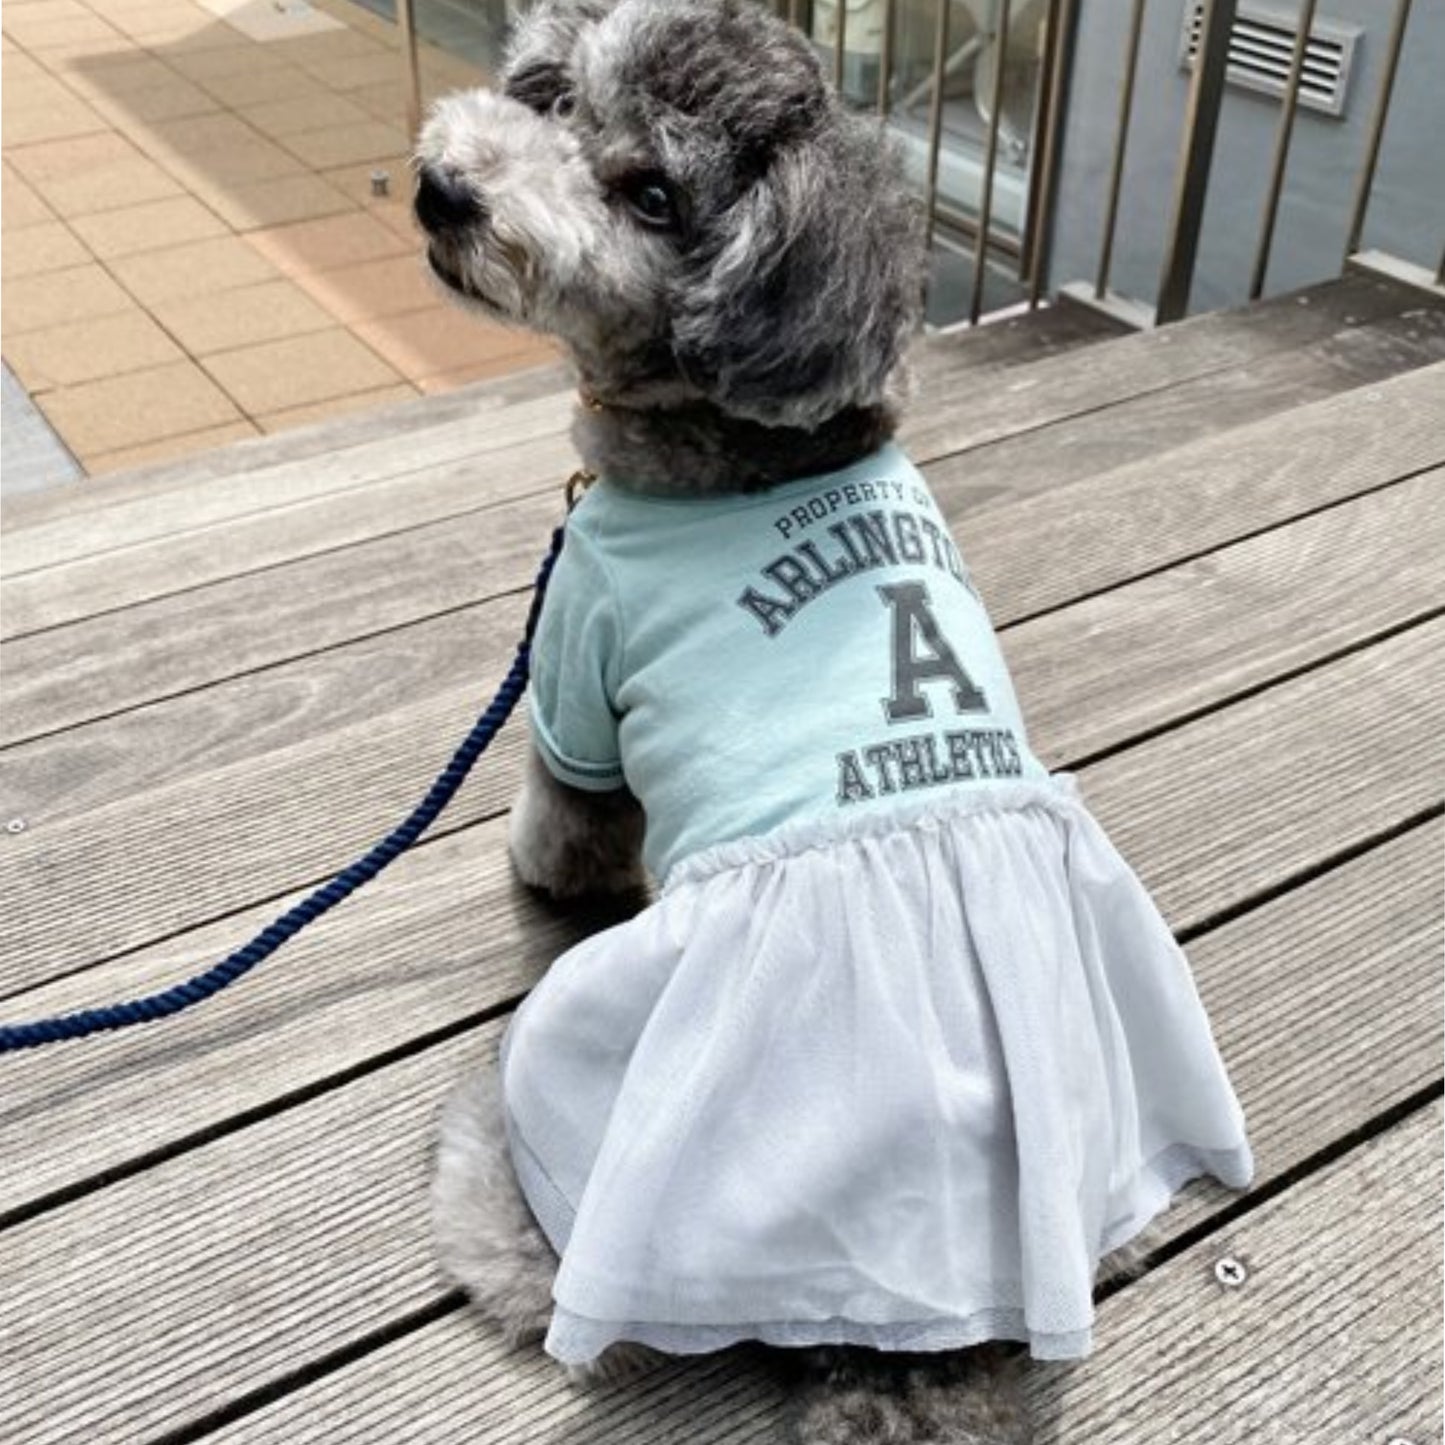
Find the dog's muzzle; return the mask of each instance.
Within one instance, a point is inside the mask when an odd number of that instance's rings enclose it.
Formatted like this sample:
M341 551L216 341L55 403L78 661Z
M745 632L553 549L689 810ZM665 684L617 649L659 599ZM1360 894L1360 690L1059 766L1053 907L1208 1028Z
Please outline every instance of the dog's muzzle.
M482 224L487 220L486 206L482 199L463 179L423 164L419 169L414 209L418 221L430 235L440 236Z

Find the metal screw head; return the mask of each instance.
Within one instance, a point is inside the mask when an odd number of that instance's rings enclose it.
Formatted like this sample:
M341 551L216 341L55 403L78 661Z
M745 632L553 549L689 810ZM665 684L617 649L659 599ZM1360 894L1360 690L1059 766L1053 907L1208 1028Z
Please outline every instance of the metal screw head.
M24 832L27 826L26 820L22 818L15 818L8 821L5 826L7 833L14 835L18 835Z
M1229 1288L1238 1288L1244 1284L1248 1276L1245 1266L1238 1260L1231 1257L1227 1257L1218 1261L1214 1267L1214 1274L1219 1283Z
M377 169L372 172L370 177L371 191L373 196L383 197L389 195L390 177L389 172L383 169Z

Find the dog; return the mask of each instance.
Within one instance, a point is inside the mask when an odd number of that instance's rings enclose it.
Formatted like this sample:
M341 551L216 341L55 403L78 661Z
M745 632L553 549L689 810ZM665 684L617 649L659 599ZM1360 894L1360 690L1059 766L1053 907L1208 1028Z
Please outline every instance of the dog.
M559 341L579 378L575 442L596 484L573 515L535 643L531 748L509 838L517 878L556 899L634 895L661 878L659 901L557 962L513 1020L500 1068L464 1082L443 1110L433 1205L439 1255L479 1311L518 1343L540 1337L571 1368L617 1377L656 1357L759 1341L785 1361L798 1386L792 1432L810 1445L921 1441L1016 1445L1030 1438L1018 1342L1045 1358L1074 1358L1089 1348L1089 1289L1099 1258L1133 1239L1182 1182L1204 1172L1242 1186L1251 1169L1241 1118L1173 938L1079 800L1031 755L1006 669L967 569L922 478L892 442L906 389L906 347L920 324L926 260L918 208L878 127L845 109L804 38L749 0L542 0L518 26L497 91L468 91L437 103L418 142L415 205L434 279L463 308ZM1193 1093L1181 1099L1168 1074L1187 1067ZM1072 1021L1038 1044L1037 1019Z

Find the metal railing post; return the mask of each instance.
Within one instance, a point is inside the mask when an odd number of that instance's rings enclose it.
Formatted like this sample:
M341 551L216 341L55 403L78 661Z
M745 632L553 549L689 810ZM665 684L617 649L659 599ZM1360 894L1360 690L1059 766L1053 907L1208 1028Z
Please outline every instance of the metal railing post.
M1106 296L1111 268L1128 137L1130 128L1146 0L1134 0L1125 55L1125 69L1120 95L1120 101L1100 255L1095 283L1095 296L1101 299Z
M931 250L936 220L939 170L943 123L943 112L951 0L937 0L937 16L929 130L929 145L925 199L926 215L925 243Z
M896 0L885 0L885 6L880 51L877 96L877 113L881 119L886 119L890 112L892 72L893 68L896 25Z
M1344 254L1345 263L1358 251L1362 236L1380 150L1389 110L1405 32L1411 9L1412 0L1400 0L1395 13L1391 34L1387 45L1385 69L1377 99L1365 156L1358 183Z
M1186 108L1183 138L1156 308L1156 323L1163 324L1182 318L1187 312L1222 101L1230 41L1238 0L1206 0L1199 45Z
M1303 0L1276 138L1272 169L1265 210L1249 291L1249 300L1256 300L1262 295L1271 252L1307 50L1318 0Z
M1036 196L1031 200L1029 216L1030 237L1027 262L1028 302L1030 309L1036 309L1041 299L1049 264L1055 202L1077 16L1077 0L1063 0L1050 19L1051 60L1047 80L1049 121L1037 166L1041 174Z
M1001 126L1007 70L1010 0L995 0L993 44L996 59L983 171L983 185L975 243L974 272L969 311L969 323L976 324L981 313L986 272L986 262L991 218L999 134Z
M410 137L414 142L421 130L422 107L414 7L415 0L396 0L396 10L404 72L407 123Z

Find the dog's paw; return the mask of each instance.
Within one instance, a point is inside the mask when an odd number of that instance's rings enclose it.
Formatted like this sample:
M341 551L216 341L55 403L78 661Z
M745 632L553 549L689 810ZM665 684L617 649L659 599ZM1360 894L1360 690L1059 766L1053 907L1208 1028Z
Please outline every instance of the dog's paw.
M653 1369L667 1358L664 1354L638 1343L624 1341L611 1345L597 1359L586 1364L566 1367L568 1376L573 1383L587 1387L620 1385L631 1381Z

